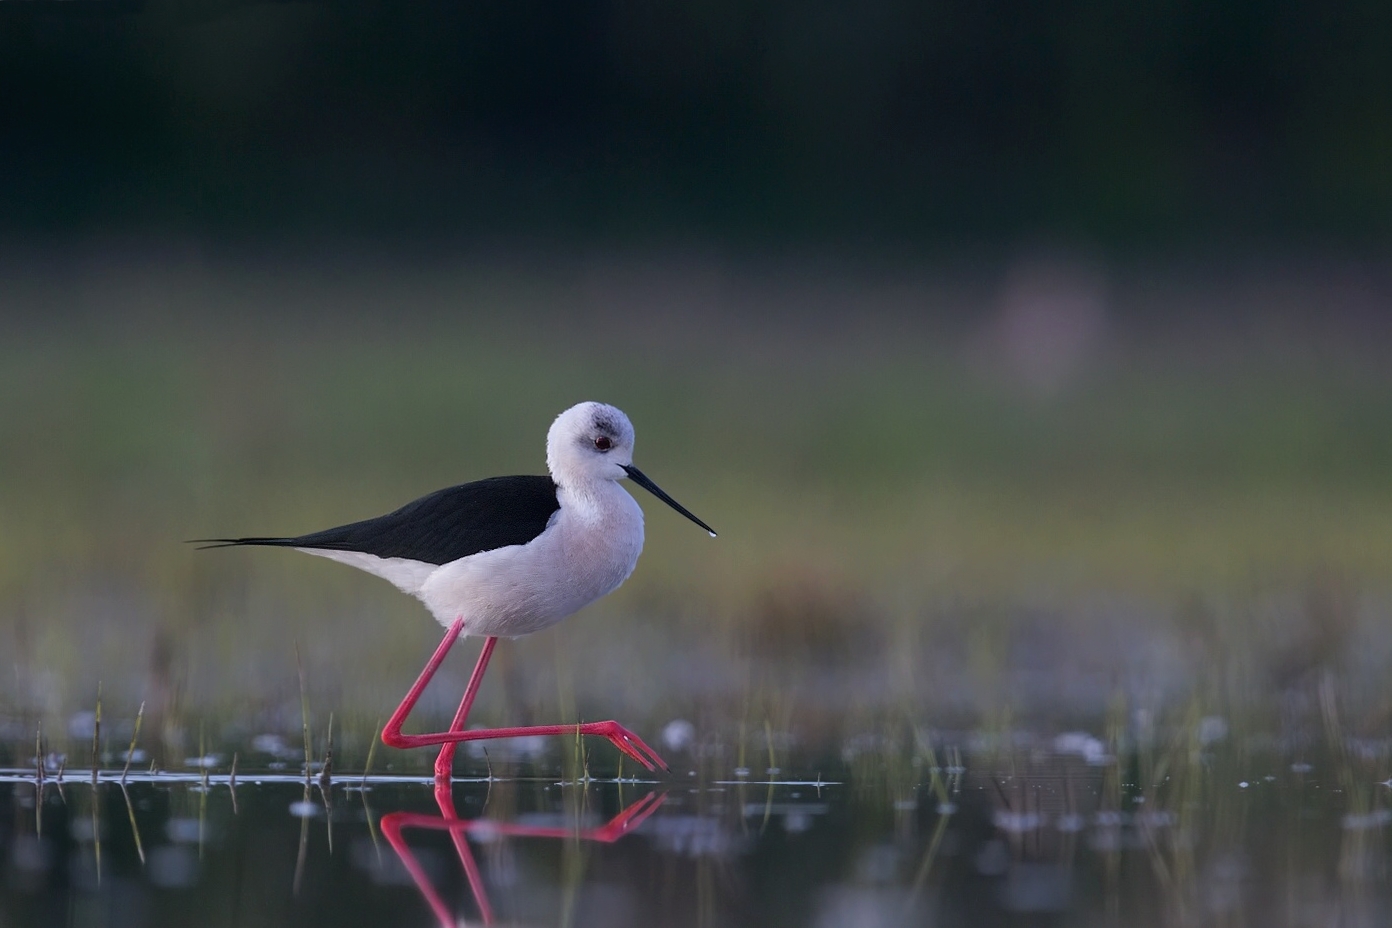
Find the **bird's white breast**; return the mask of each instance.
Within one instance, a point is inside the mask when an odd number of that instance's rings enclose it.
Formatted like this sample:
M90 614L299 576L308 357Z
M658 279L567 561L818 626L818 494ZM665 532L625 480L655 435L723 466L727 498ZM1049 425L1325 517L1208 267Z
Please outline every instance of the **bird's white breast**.
M614 481L604 481L574 490L563 487L557 492L561 507L545 530L531 542L487 551L440 566L429 575L416 593L440 623L447 626L463 615L467 635L519 636L543 629L616 589L632 573L643 545L643 514L635 500Z

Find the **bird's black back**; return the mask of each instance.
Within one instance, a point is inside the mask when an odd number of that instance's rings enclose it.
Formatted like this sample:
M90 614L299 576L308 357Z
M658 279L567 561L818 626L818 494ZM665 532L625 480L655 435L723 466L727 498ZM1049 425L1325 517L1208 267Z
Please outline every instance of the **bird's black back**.
M489 478L440 490L417 499L386 515L296 537L268 538L208 539L220 545L263 545L361 552L383 558L402 558L439 565L470 555L502 547L528 543L544 531L552 515L559 509L555 482L548 476L506 476Z

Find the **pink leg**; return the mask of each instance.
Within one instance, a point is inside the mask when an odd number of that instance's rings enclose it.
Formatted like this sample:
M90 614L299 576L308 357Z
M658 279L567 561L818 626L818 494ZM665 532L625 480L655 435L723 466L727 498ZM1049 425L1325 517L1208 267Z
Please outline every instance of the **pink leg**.
M490 902L481 876L463 830L451 827L450 832L452 841L469 885L479 907L484 923L491 925L494 920ZM451 784L436 779L435 798L445 820L458 824L459 820L453 801Z
M405 748L419 746L418 736L403 735L400 730L402 725L462 631L464 618L460 617L447 631L442 641L400 704L389 719L381 735L383 742L392 747Z
M381 819L382 830L443 928L451 928L455 923L445 902L436 890L404 839L403 831L408 827L449 831L468 883L479 907L484 924L493 924L493 912L480 872L466 838L467 831L482 830L491 836L502 835L520 837L577 838L611 844L635 829L651 816L666 799L666 793L651 793L624 809L605 825L579 831L561 827L527 826L488 819L460 820L457 815L448 784L436 783L435 796L442 813L441 817L402 812L389 813Z
M486 639L459 706L448 731L452 733L463 731L470 711L498 638L490 636ZM435 776L437 781L451 779L453 762L458 742L447 742L442 745L435 764Z
M633 803L604 825L581 830L555 826L535 826L512 823L492 822L486 819L473 820L469 824L476 827L491 829L494 833L515 837L550 838L577 838L604 843L613 843L636 828L656 811L666 799L666 792L654 792Z
M382 741L392 747L407 748L437 745L447 746L436 759L436 778L448 777L451 773L454 746L461 742L542 735L598 735L606 738L622 752L650 770L668 768L664 761L635 734L612 720L571 725L534 726L510 728L462 730L497 639L487 638L449 731L416 735L402 734L401 726L462 631L462 616L450 628L414 684L388 721L382 733Z
M435 796L444 818L399 812L386 815L381 820L382 831L414 881L443 928L451 928L455 923L446 904L434 887L406 843L402 832L405 827L443 827L448 829L471 891L479 907L482 921L487 925L493 924L493 912L481 875L462 829L469 824L458 819L448 786L437 781Z

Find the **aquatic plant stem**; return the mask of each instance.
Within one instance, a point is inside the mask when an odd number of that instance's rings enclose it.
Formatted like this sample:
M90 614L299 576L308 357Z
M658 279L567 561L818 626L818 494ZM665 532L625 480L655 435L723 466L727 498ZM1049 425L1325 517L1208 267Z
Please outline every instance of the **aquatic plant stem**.
M120 782L123 787L125 786L136 747L142 724L145 703L143 700L139 707L125 761Z
M298 677L302 719L302 728L304 751L304 773L306 789L308 789L311 779L312 756L309 713L307 695L306 680L298 642L295 640L294 647Z

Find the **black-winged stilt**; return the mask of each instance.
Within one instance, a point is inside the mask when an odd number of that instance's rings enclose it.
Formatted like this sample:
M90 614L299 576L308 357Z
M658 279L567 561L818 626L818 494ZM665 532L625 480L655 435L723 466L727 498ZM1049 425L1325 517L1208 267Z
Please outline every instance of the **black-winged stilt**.
M546 628L617 588L632 573L643 545L643 514L637 503L617 482L628 477L711 534L717 533L664 492L632 464L634 430L626 414L613 406L586 401L559 414L546 437L549 475L492 477L434 492L383 516L301 536L206 539L210 547L253 545L288 547L336 560L380 576L422 601L448 632L383 730L383 742L396 748L443 745L434 767L437 778L450 777L455 747L459 742L533 735L590 734L606 737L621 751L650 770L667 764L637 736L613 720L580 724L464 730L465 723L498 637L517 637ZM400 728L457 638L465 633L486 639L448 732L404 735Z

